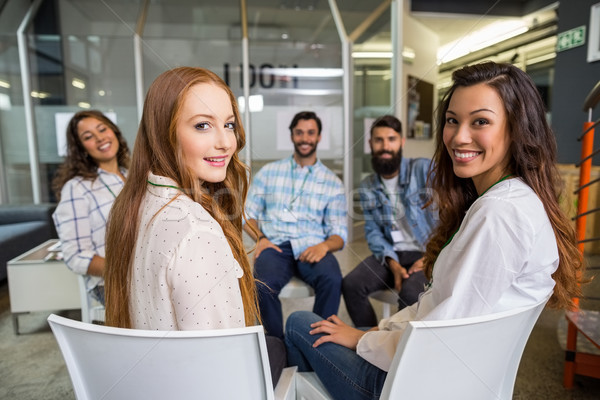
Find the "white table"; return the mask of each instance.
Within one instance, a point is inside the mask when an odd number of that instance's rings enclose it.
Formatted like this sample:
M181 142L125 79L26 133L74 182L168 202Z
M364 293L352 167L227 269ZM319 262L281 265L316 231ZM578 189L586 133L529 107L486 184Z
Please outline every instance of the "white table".
M64 262L55 260L43 261L48 254L48 248L57 242L57 239L52 239L7 262L9 296L15 334L19 334L18 325L18 316L23 313L38 311L80 309L81 305L77 275L67 268Z

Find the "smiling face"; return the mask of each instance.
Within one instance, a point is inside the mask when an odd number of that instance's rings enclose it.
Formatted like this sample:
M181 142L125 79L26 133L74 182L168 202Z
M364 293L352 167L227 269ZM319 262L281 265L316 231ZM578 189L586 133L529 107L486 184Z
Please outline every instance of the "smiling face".
M485 84L481 83L471 86L460 86L453 92L445 117L445 123L443 131L443 141L452 160L454 172L460 178L472 178L478 193L482 193L508 173L507 169L510 159L510 146L511 142L505 108L502 100L496 90Z
M317 145L321 138L317 122L313 119L300 119L296 125L292 129L292 140L297 158L304 159L312 159L315 155Z
M235 129L236 123L230 99L225 90L211 83L201 83L191 87L183 98L179 117L176 124L176 132L186 164L200 180L213 183L222 182L226 176L227 167L237 147L237 143Z
M98 119L92 117L88 117L81 120L77 125L77 134L80 141L86 151L99 167L110 171L109 165L117 162L117 155L119 148L119 143L115 133L110 127Z

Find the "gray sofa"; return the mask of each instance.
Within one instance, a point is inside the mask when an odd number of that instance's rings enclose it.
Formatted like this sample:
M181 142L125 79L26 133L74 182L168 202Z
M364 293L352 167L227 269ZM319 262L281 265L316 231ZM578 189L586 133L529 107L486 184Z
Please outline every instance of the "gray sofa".
M56 206L55 204L31 204L27 205L0 205L0 282L4 281L7 277L7 262L12 259L51 238L57 238L57 234L52 219L52 214Z

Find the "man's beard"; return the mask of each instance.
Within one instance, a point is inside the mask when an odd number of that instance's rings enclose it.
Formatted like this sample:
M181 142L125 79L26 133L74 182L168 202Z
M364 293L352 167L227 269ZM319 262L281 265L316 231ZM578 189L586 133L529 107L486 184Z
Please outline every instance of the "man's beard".
M378 175L385 176L393 174L399 170L402 157L402 147L396 153L389 151L382 150L372 155L371 162L373 169ZM389 159L383 159L380 157L384 154L389 154L393 157Z
M311 156L315 153L317 147L316 143L313 144L311 149L305 154L304 154L300 151L299 146L306 144L311 144L309 143L301 142L303 143L294 143L294 148L295 152L299 157L303 158L307 158Z

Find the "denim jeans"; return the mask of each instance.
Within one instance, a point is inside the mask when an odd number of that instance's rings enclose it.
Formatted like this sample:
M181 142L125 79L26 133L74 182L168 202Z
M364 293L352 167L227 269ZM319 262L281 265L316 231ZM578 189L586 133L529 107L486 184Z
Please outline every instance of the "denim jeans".
M372 327L378 324L377 318L368 297L370 293L394 287L394 278L393 274L387 265L383 264L373 256L369 256L343 278L342 291L347 309L351 319L356 327ZM419 296L424 290L425 286L428 282L423 271L412 273L407 279L402 281L402 285L398 297L398 310L411 305L417 301ZM417 251L396 252L402 266L408 270L423 254Z
M289 242L285 242L279 245L281 253L271 248L265 249L255 261L254 268L254 275L260 281L257 285L259 305L263 324L268 335L276 336L283 339L283 320L281 303L278 296L281 290L290 280L294 275L298 276L315 290L315 300L313 311L325 318L337 313L341 299L341 288L342 276L338 262L333 254L327 253L323 259L316 263L301 262L294 259L292 248Z
M323 319L315 314L307 311L298 311L290 315L286 323L286 331L285 340L288 358L288 365L292 366L297 365L299 371L315 371L320 380L334 399L345 400L354 400L379 399L387 373L368 362L358 355L355 351L334 343L324 343L316 348L312 347L313 342L323 334L310 335L310 324Z

